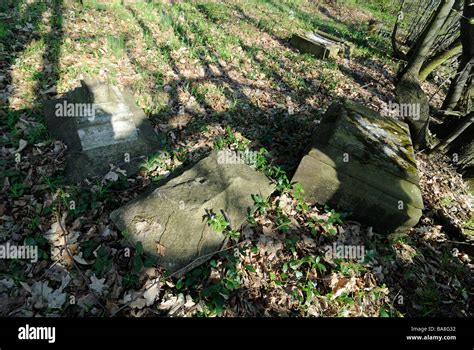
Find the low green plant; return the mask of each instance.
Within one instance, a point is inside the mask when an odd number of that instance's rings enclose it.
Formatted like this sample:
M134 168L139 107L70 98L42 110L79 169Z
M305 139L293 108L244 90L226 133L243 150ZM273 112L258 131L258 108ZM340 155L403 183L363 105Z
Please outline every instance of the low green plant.
M260 195L259 194L255 194L251 196L254 202L255 210L261 215L265 214L267 209L269 208L269 204L268 204L267 200Z
M289 261L288 266L294 271L299 271L302 266L307 265L308 269L306 274L306 278L308 278L310 273L311 269L315 269L321 272L326 272L327 270L326 266L321 262L321 258L319 256L315 257L311 255L309 255L302 258L295 260Z
M281 231L283 233L287 233L289 230L291 222L290 218L285 214L283 213L281 209L278 208L276 212L277 216L276 221L276 229Z
M221 315L224 310L225 303L231 296L232 292L240 288L241 282L241 271L236 267L239 258L230 253L222 253L221 257L224 264L221 276L219 280L203 288L200 294L207 302L206 304L207 308L205 311L206 316L215 315Z
M103 246L102 246L96 251L97 257L95 261L92 266L92 269L98 278L101 278L111 269L112 265L112 259L109 252L107 248Z
M208 225L212 228L218 233L223 233L224 231L229 225L223 214L219 213L220 214L213 214L209 215L208 220Z
M296 206L296 210L301 213L307 212L309 208L308 204L305 202L304 197L304 192L303 187L300 183L297 183L293 184L293 197L296 201L297 202Z
M289 192L292 188L292 185L286 174L286 172L278 166L270 166L272 167L268 167L266 173L270 178L274 179L276 186L276 190L281 194Z
M14 199L18 198L24 195L26 189L30 188L30 186L26 184L22 183L15 183L11 185L8 191L9 196Z
M230 126L226 127L224 135L217 137L214 143L215 149L222 150L226 148L233 148L244 152L247 148L249 143L246 139L237 137Z
M353 273L358 274L362 273L366 271L366 266L361 263L339 259L334 260L337 266L335 270L339 270L344 276L349 277L355 274Z
M50 247L48 242L42 235L38 234L37 235L25 237L24 244L28 246L37 246L38 248L38 260L48 260L50 255L48 252L50 251Z
M265 148L260 148L260 150L256 153L255 162L254 164L253 164L257 170L263 170L268 166L268 162L267 158L268 152Z
M139 241L135 246L134 252L131 259L131 270L124 274L124 287L138 287L139 277L140 273L143 268L147 268L152 267L156 264L156 258L150 255L145 253L143 246Z
M141 168L148 172L151 172L162 165L163 154L161 153L155 153L150 155L149 155L141 165Z
M440 201L440 205L443 207L450 207L453 203L454 199L449 197L445 197Z
M230 224L222 213L215 214L211 213L208 217L208 224L212 229L218 233L221 233L225 235L225 237L230 238L237 238L241 235L238 231L234 230L231 229Z
M333 209L329 210L328 208L324 208L329 215L325 218L314 218L314 216L311 216L307 224L310 229L312 234L315 235L322 232L326 233L330 235L336 235L338 231L336 225L340 225L343 224L342 217L343 219L344 214L338 212Z
M289 250L294 254L296 254L296 247L297 243L300 241L300 236L296 235L291 235L287 237L286 236L285 241L286 245Z
M107 38L107 43L108 47L112 52L115 56L115 57L119 59L123 57L125 53L125 38L121 35L108 35Z

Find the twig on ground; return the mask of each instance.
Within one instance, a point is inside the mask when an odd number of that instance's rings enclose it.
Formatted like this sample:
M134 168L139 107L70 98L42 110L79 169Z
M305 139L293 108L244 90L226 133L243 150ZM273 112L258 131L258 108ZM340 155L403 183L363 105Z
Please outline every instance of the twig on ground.
M205 259L219 253L233 249L240 245L249 241L250 240L244 240L246 241L239 242L230 246L208 254L206 254L195 259L191 262L182 268L162 279L161 277L157 279L158 280L151 284L146 288L125 304L123 305L110 315L110 317L113 317L128 306L139 298L143 296L145 292L151 288L156 284L163 280L164 281L181 274L198 261Z

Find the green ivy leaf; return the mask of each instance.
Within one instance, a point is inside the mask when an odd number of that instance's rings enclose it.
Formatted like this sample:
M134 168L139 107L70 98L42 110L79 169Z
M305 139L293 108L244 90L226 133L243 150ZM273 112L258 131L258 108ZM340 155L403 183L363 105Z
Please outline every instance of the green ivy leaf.
M142 253L143 255L144 250L143 246L141 242L138 242L135 247L137 254L141 255Z
M256 270L252 265L245 265L245 269L251 272L254 272L255 274Z
M380 317L390 317L390 316L385 309L386 308L382 306L380 309L379 314Z
M135 273L139 273L142 268L142 260L140 256L141 255L134 255L132 264L133 264L132 268L132 272Z
M180 290L183 286L184 284L182 279L178 280L175 286L177 290Z

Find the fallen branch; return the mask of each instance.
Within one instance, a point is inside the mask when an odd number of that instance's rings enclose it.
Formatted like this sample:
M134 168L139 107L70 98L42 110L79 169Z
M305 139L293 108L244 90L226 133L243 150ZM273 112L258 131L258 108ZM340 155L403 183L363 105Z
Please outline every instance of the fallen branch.
M474 122L474 112L472 112L466 116L460 123L445 139L440 142L429 151L428 154L430 154L434 152L439 150L443 150L460 135Z
M151 288L162 280L165 281L171 278L179 275L183 273L190 267L191 267L198 262L219 253L227 251L237 247L242 244L248 242L249 240L244 240L246 241L239 242L233 245L208 254L206 254L195 259L191 262L182 268L162 279L161 277L156 280L146 288L125 304L123 305L110 315L110 317L113 317L132 303L145 294L145 292Z

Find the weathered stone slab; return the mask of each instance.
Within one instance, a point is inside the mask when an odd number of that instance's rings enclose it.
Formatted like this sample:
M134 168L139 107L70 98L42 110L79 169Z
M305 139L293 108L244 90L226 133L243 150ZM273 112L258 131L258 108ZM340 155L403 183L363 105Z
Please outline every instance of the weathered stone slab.
M337 43L340 47L342 52L344 52L344 55L349 59L351 58L355 48L354 44L346 40L340 38L334 35L315 29L314 31L313 29L313 34L314 34L333 41Z
M338 54L340 50L340 46L337 42L326 37L324 37L316 33L307 33L304 35L294 34L290 40L290 44L301 52L305 53L309 53L317 57L322 59L331 58L335 58Z
M217 233L207 224L207 215L212 212L217 214L223 212L230 218L232 229L237 229L246 219L247 208L253 206L252 194L259 194L266 199L275 189L265 175L244 164L220 164L217 151L212 153L200 161L190 169L148 194L143 195L125 206L111 213L111 219L120 230L127 230L133 242L141 242L146 252L158 258L158 263L170 272L174 272L197 260L186 271L206 261L211 256L206 256L220 249L225 239L224 233Z
M310 151L302 160L292 180L303 185L306 200L313 203L329 204L351 213L352 217L373 227L379 232L387 233L405 230L415 225L419 220L423 206L413 148L408 127L405 123L384 117L373 111L358 104L348 101L342 104L334 104L329 108L312 140Z
M81 87L70 92L63 98L50 101L46 104L46 120L51 137L64 141L68 147L66 169L66 179L71 182L77 182L89 177L104 175L110 169L109 164L120 165L129 175L137 171L142 160L143 156L159 148L159 140L152 127L142 110L135 105L133 95L127 90L111 85L102 84L92 80L81 81Z

